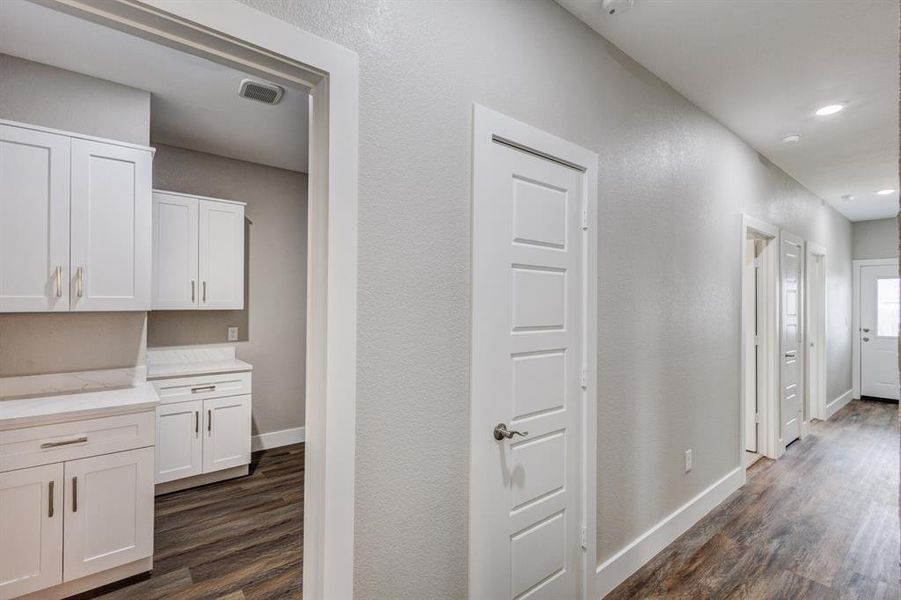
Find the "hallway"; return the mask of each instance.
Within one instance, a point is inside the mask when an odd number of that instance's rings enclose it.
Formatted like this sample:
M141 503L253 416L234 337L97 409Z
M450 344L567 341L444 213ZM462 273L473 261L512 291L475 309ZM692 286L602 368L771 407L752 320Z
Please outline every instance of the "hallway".
M806 438L791 445L779 461L761 459L749 470L747 484L607 596L608 599L665 597L677 598L899 598L899 527L898 504L899 466L898 404L854 400L827 422L815 422Z

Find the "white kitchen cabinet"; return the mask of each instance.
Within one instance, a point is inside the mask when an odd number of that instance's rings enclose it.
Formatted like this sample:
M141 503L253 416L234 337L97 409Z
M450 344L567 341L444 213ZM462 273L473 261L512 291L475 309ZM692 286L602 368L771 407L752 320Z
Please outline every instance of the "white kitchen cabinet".
M62 583L63 574L61 546L63 542L63 464L51 464L41 466L0 473L0 600L5 600Z
M244 308L244 252L245 248L244 221L245 207L244 203L156 190L153 194L153 309L240 310Z
M203 400L160 405L157 410L156 472L155 483L160 483L201 474L203 470L203 453L204 435L202 428Z
M69 309L69 219L70 175L70 138L61 135L0 124L0 312L65 311Z
M65 581L70 581L153 555L154 484L154 448L142 448L133 450L65 462L66 498L65 534L63 547Z
M152 149L144 147L0 120L0 312L99 311L142 311L150 308L152 207L151 198Z
M198 309L198 237L199 233L198 216L199 201L194 197L153 192L153 280L152 303L153 309Z
M204 400L206 434L203 451L203 472L207 473L249 464L251 456L251 395L245 395Z
M71 264L73 272L72 310L83 311L149 310L150 306L151 262L151 154L143 150L80 139L73 139L71 152L72 172L71 207Z

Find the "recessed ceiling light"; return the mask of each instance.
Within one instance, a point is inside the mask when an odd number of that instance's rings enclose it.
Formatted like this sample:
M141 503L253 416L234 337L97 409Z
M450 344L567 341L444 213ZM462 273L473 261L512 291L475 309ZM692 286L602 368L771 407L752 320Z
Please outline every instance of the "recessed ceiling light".
M822 107L816 111L816 115L821 116L826 116L834 114L839 112L844 109L844 105L840 104L834 104L828 105Z
M841 196L841 199L845 201L849 201L854 199L854 195L850 194L845 194Z
M893 189L885 189L877 192L875 192L879 195L889 195L894 193L896 191Z
M801 138L800 134L792 134L786 136L782 138L782 142L788 144L798 143Z

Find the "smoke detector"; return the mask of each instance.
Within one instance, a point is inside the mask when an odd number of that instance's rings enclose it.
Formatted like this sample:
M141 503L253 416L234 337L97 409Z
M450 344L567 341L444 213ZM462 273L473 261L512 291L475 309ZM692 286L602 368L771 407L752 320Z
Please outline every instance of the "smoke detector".
M239 96L266 104L273 105L277 104L281 99L284 93L284 89L277 85L271 83L247 79L241 81L238 92Z
M603 0L602 5L604 11L611 15L619 14L626 11L632 7L634 3L634 0Z

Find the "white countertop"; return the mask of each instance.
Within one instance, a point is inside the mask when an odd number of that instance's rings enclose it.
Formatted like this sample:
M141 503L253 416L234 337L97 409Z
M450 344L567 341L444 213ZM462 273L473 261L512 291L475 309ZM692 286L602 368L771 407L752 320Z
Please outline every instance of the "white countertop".
M217 345L152 348L147 349L147 380L154 380L168 378L227 373L244 372L253 370L252 365L237 358L235 345Z
M249 371L253 369L252 365L239 359L227 359L229 360L187 362L183 363L161 364L148 366L147 375L147 380L154 380L166 378L213 374L241 372Z
M24 398L0 400L0 430L34 426L74 420L153 410L160 403L152 383L142 382L129 387L77 393L56 394Z

